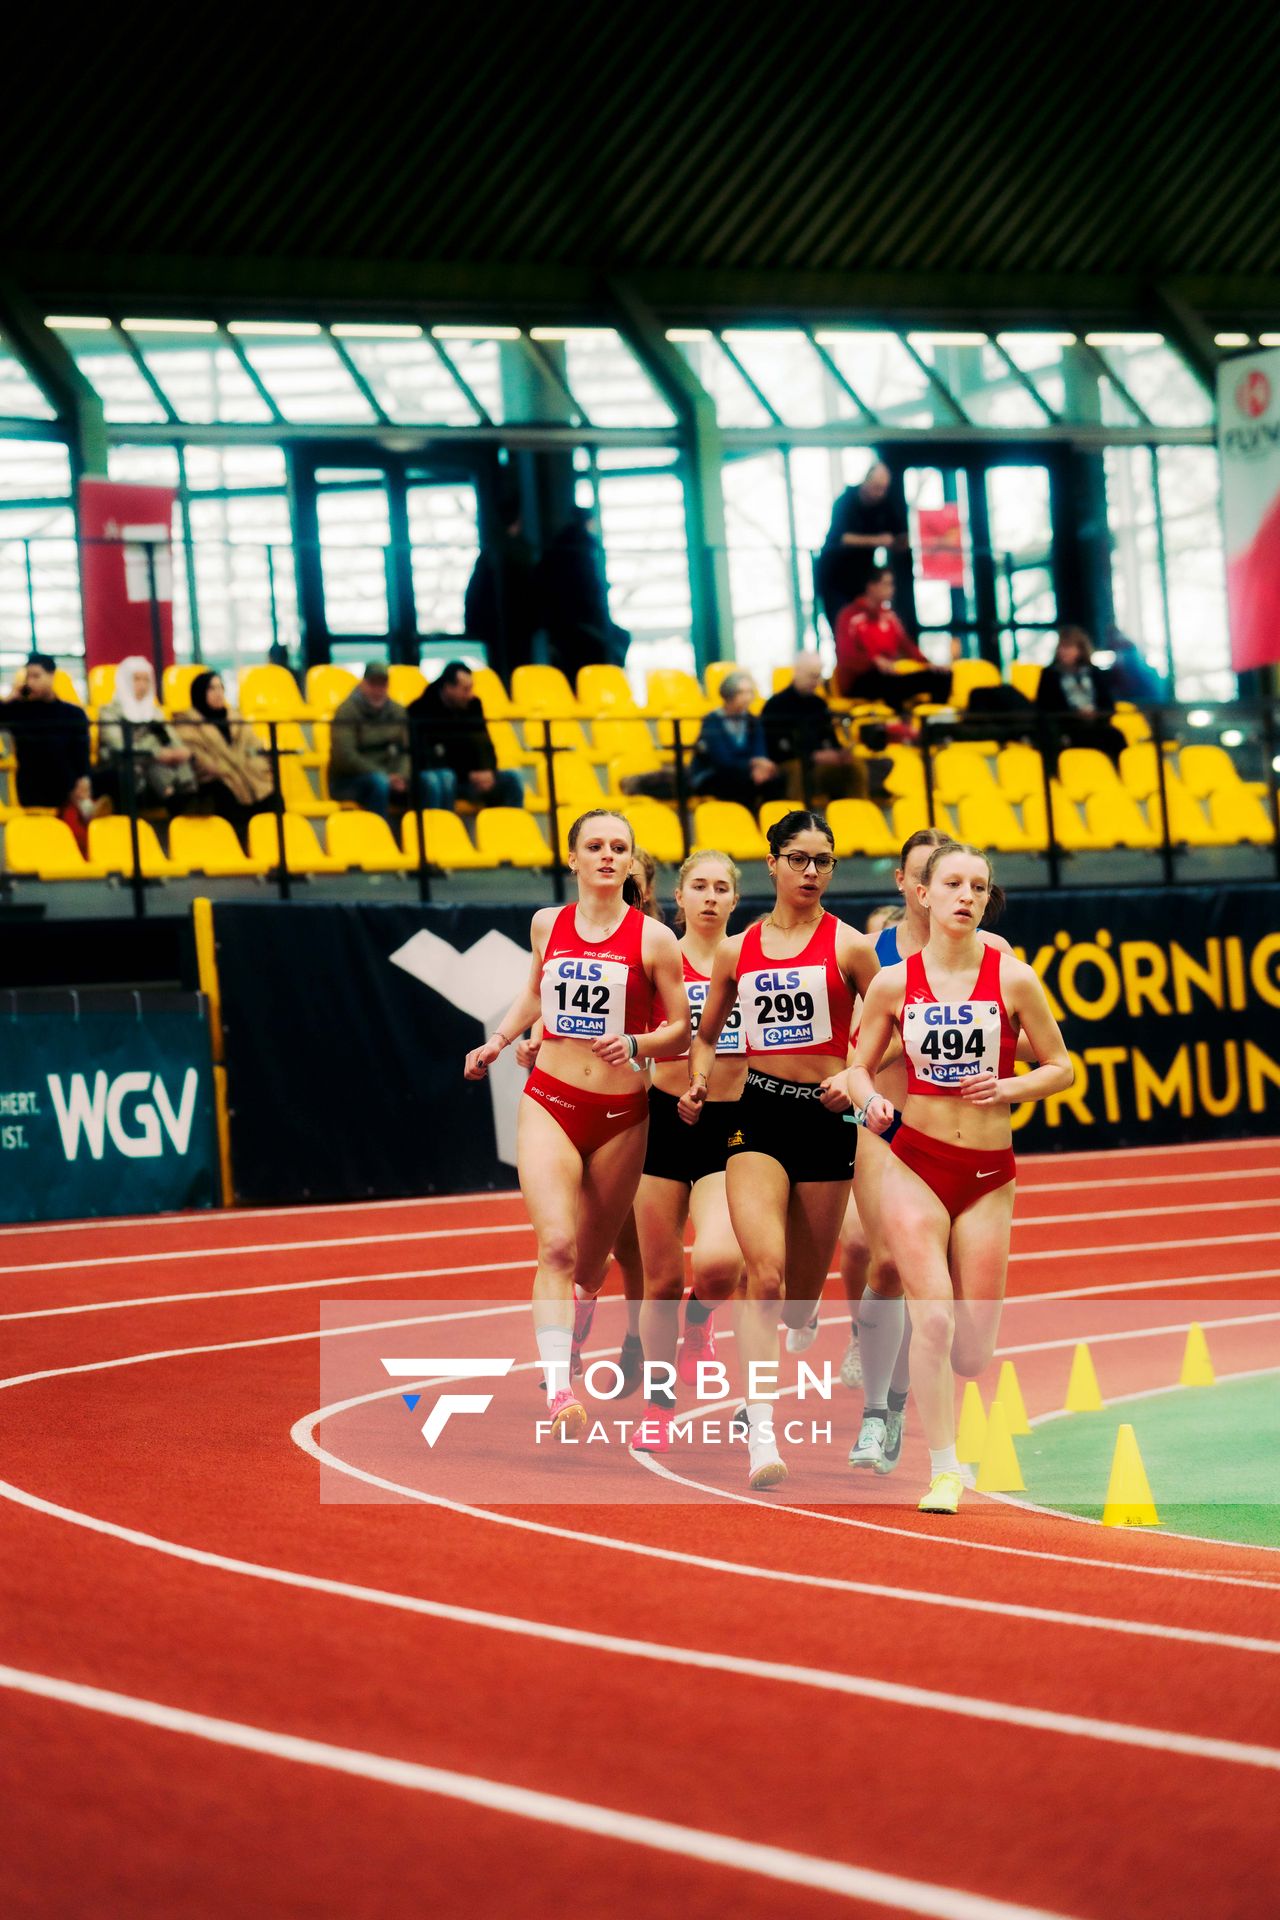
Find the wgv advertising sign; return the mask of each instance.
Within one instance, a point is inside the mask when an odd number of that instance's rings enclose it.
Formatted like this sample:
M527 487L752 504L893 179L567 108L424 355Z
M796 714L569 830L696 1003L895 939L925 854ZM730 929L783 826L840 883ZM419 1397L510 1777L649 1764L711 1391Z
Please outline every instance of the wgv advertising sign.
M144 1002L136 1012L92 1010L68 997L64 1009L0 1013L0 1220L19 1221L142 1213L212 1205L215 1200L216 1143L208 1028L203 1007L193 996L190 1008L147 1009Z

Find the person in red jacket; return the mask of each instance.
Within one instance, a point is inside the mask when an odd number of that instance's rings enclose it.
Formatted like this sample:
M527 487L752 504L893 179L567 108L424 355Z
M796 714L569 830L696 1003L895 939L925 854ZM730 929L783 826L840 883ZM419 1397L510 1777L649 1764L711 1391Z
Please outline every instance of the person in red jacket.
M844 697L879 701L900 710L911 700L923 697L944 703L950 695L951 677L949 671L933 669L920 649L911 640L892 607L894 576L890 568L873 571L863 595L842 609L836 625L836 682ZM917 663L924 671L903 676L896 671L898 662Z

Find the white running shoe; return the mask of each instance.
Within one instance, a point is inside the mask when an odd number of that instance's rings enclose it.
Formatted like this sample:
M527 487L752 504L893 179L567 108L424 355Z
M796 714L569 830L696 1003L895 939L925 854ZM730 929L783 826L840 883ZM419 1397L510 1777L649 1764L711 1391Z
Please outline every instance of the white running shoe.
M847 1347L840 1363L839 1378L846 1387L853 1389L862 1386L863 1378L859 1338L855 1331L851 1336Z
M890 1408L885 1423L885 1435L881 1459L875 1462L875 1471L883 1475L892 1472L900 1462L905 1426L905 1412Z
M879 1471L885 1470L882 1466L885 1445L887 1424L885 1419L875 1415L863 1417L857 1441L848 1455L849 1465L854 1468L873 1468Z
M819 1309L815 1307L812 1319L800 1328L788 1328L785 1343L786 1351L793 1354L807 1351L815 1342L819 1329Z
M788 1476L788 1470L780 1455L775 1440L759 1438L753 1433L749 1438L749 1484L752 1490L762 1490L771 1488L785 1481Z

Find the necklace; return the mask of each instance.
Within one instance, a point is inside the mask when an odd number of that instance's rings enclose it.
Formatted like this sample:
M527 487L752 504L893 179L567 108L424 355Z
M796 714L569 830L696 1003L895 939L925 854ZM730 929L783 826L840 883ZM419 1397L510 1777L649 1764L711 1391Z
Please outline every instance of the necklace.
M772 912L766 916L766 923L774 925L778 931L794 931L804 927L815 925L822 919L824 910L820 909L818 914L809 918L791 923L781 923Z

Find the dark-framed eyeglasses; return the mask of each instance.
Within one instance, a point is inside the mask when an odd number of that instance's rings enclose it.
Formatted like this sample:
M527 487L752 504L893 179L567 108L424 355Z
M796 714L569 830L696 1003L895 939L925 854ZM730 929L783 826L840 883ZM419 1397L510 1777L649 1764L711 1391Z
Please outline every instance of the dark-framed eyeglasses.
M782 856L793 871L797 873L804 873L811 864L817 873L824 874L831 872L837 863L835 857L829 853L808 854L794 850L785 852Z

